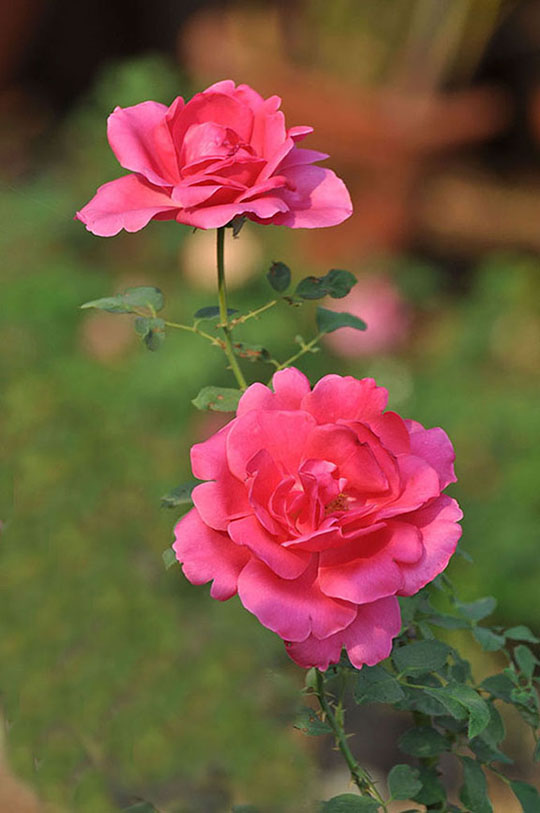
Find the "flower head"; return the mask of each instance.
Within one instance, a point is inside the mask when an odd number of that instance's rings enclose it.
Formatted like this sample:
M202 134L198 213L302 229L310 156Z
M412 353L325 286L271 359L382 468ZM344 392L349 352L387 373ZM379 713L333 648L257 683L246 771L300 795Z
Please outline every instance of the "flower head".
M108 139L116 157L129 174L101 186L94 197L76 216L96 235L113 236L123 229L131 233L142 229L152 219L175 219L181 223L204 229L222 227L240 215L255 221L299 228L312 228L337 225L352 214L352 205L345 185L332 171L314 164L328 157L325 153L299 148L296 144L312 131L311 127L298 126L287 129L278 96L265 99L250 87L225 80L213 85L186 102L179 96L170 107L151 101L126 108L116 108L108 120Z
M344 646L354 666L372 665L388 656L401 624L397 596L411 596L445 569L461 534L459 505L441 491L455 479L453 447L443 429L428 429L385 410L387 393L372 380L326 375L312 390L306 377L293 367L274 374L272 390L258 382L249 387L240 401L236 418L208 440L191 448L193 475L205 481L193 490L194 508L178 522L173 547L187 577L194 585L212 581L211 596L224 601L237 593L244 606L285 641L289 655L301 666L325 668L338 660Z

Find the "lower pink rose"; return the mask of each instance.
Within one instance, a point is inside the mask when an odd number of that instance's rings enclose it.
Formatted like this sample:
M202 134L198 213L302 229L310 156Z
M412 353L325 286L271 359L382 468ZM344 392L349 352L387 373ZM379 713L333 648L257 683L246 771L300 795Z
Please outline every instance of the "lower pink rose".
M289 655L301 666L324 669L338 660L344 646L354 666L372 665L388 657L401 623L397 596L411 596L445 569L460 536L462 513L456 501L441 493L455 479L453 447L443 429L426 429L385 409L388 394L372 380L326 375L312 390L306 377L293 367L274 374L272 390L258 382L247 389L240 402L236 417L208 440L191 448L192 473L203 482L193 490L194 508L177 523L173 548L187 578L196 585L212 581L211 596L224 601L238 593L244 606L285 641Z

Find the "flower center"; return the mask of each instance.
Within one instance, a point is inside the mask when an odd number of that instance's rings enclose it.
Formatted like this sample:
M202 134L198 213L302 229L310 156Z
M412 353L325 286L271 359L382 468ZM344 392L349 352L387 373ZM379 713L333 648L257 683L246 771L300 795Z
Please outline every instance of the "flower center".
M348 509L349 497L343 493L339 493L336 497L327 504L325 508L325 517L337 511L347 511Z

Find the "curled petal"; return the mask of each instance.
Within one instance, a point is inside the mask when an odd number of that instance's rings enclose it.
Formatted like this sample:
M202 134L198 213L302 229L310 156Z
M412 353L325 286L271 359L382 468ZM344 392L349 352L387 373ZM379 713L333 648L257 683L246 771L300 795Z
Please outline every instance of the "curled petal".
M356 608L350 603L329 598L320 591L316 582L316 566L315 562L300 578L293 580L281 579L261 562L254 560L243 570L238 586L239 595L243 605L258 618L261 623L288 641L303 641L311 634L318 638L325 638L350 624L356 616Z
M337 225L351 216L353 208L349 193L343 181L331 170L313 165L295 166L285 169L282 173L287 179L291 188L282 192L283 198L287 204L289 212L274 216L273 222L278 225L284 225L294 228L317 228Z
M356 617L350 625L336 633L323 639L319 639L312 635L300 642L293 642L286 645L289 656L300 666L305 668L316 667L324 672L330 664L339 662L342 648L346 648L351 662L358 670L364 665L372 666L387 658L391 652L393 638L399 634L401 623L399 604L395 597L387 597L371 603L359 606Z
M423 548L423 556L415 563L401 566L404 582L399 594L408 596L414 594L443 571L446 567L455 550L462 531L459 521L463 515L456 501L446 495L442 495L424 508L402 518L416 525L421 533Z
M213 529L225 531L231 521L248 515L252 510L243 484L229 473L225 472L217 481L204 482L194 488L192 498L202 520Z
M250 386L241 397L237 411L238 417L253 409L278 410L292 410L300 408L302 398L310 392L310 386L309 381L305 375L295 368L286 368L275 373L272 379L273 392L266 386L257 382Z
M76 214L76 218L82 221L90 232L99 236L114 236L124 229L129 232L135 232L147 225L150 220L159 215L161 219L174 218L178 209L166 192L150 184L138 175L130 174L105 184L98 188L95 197Z
M201 519L195 507L185 515L175 526L175 541L173 545L177 560L181 563L184 574L192 584L200 585L212 580L211 597L224 601L236 594L238 578L242 570L250 559L250 551L234 544L227 535L209 528Z
M311 392L306 395L302 402L302 408L311 413L316 419L318 423L328 424L340 421L369 421L380 416L387 403L388 391L382 387L378 387L373 378L366 378L359 380L351 376L344 377L334 374L330 374L320 379Z
M281 546L275 538L263 528L255 516L249 516L231 522L227 530L234 542L249 549L257 559L264 563L279 577L286 580L297 579L308 567L311 557L307 552L289 550Z
M117 107L109 117L107 130L109 143L119 162L124 168L143 175L148 181L159 186L171 185L179 179L178 167L171 138L167 128L162 132L160 128L164 123L168 109L165 105L150 101L125 108ZM166 160L173 155L173 161Z
M456 482L454 467L455 454L452 444L445 431L438 427L426 430L421 424L415 421L409 420L405 422L410 434L411 452L425 460L435 469L439 476L441 490L451 483Z
M233 420L205 441L193 445L191 449L191 464L193 475L197 478L204 480L214 480L227 475L228 471L226 455L226 439L234 424Z

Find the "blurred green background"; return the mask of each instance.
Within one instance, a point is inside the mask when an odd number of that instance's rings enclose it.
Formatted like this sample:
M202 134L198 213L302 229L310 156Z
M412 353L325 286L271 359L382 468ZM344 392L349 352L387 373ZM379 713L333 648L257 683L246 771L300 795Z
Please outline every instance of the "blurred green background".
M217 418L196 413L190 402L205 383L232 384L221 354L194 336L170 335L159 352L149 353L138 340L128 317L79 311L80 303L139 284L157 284L166 294L166 318L187 322L198 308L216 302L204 270L209 264L205 236L173 223L153 223L142 232L106 240L91 236L72 217L102 183L121 174L104 136L109 111L150 98L166 102L226 76L269 86L273 77L254 58L253 7L219 7L190 22L189 37L175 53L105 59L78 97L30 130L9 99L0 110L9 127L0 197L2 265L0 371L2 386L1 432L3 455L0 489L2 614L0 623L1 695L10 764L51 810L114 812L142 796L168 811L220 813L248 801L270 811L309 811L323 792L318 749L291 728L304 674L288 660L281 642L232 600L222 605L183 580L178 567L165 571L160 553L169 545L176 512L160 508L160 496L189 476L189 446L218 428ZM499 3L473 43L464 15L451 55L435 48L432 86L413 66L426 31L425 4L386 4L380 17L369 2L362 17L345 1L329 8L312 1L288 20L291 43L281 38L278 79L290 125L317 122L303 107L302 76L308 97L320 76L338 110L345 85L349 119L336 125L329 145L322 136L308 144L336 154L334 166L354 190L357 214L345 225L314 236L247 224L233 247L229 237L232 306L242 309L263 303L270 295L264 277L272 258L286 261L297 278L341 264L359 275L358 315L401 327L356 351L328 343L323 352L303 358L301 366L313 381L328 371L373 376L390 390L390 407L429 426L442 425L455 443L459 483L451 490L465 509L463 546L474 558L473 566L456 557L449 571L464 599L495 594L500 624L540 626L539 582L540 282L534 216L540 195L535 179L537 150L532 132L524 169L512 157L512 129L487 131L487 107L474 108L483 136L466 134L425 152L411 131L415 79L435 112L451 90L464 97L485 86L480 59L497 33ZM282 306L238 330L238 338L267 345L279 359L293 354L295 334L314 335L313 309ZM408 80L389 83L405 114L391 126L372 105L391 74ZM195 46L207 40L228 24L220 53ZM269 377L271 367L244 364L249 380ZM257 4L259 14L269 13L268 37L282 18ZM457 23L450 21L437 42L448 43ZM457 54L466 52L471 67L465 77ZM245 50L233 50L240 31L247 31ZM394 38L403 20L409 21L408 37ZM227 71L227 43L237 56ZM383 288L373 297L373 282L383 280ZM534 87L528 98L534 122Z

